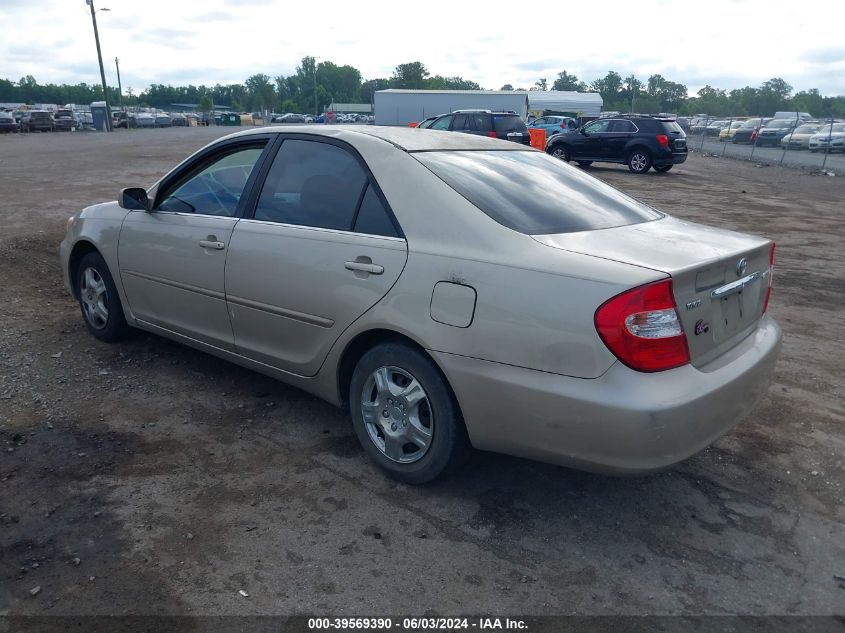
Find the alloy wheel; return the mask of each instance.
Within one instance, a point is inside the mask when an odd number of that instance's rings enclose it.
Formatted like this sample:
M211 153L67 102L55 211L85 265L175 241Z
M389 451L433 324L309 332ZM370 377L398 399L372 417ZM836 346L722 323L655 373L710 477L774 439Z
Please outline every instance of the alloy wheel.
M86 318L94 329L100 330L106 327L108 320L108 296L105 282L99 273L95 268L89 267L82 272L80 287L80 298Z
M637 172L641 172L646 170L648 163L648 159L643 153L637 152L631 156L630 163L633 170Z
M364 383L361 400L361 411L367 434L375 446L388 458L402 464L414 463L422 458L430 447L434 430L434 419L429 398L420 382L406 370L393 366L382 366L373 371Z

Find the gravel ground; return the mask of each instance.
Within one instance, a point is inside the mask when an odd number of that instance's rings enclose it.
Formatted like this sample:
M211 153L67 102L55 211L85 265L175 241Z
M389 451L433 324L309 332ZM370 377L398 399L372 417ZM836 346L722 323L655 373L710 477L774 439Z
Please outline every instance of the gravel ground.
M685 219L764 234L779 243L771 311L785 329L784 347L770 392L746 421L711 448L667 472L645 478L616 479L490 454L477 454L457 476L419 489L389 481L366 460L343 413L293 388L143 332L123 344L103 345L86 334L78 308L62 289L56 253L66 217L88 203L113 198L121 186L149 184L179 160L226 129L176 129L103 133L0 136L0 277L3 281L0 325L0 614L459 614L832 614L845 612L845 544L843 393L845 374L843 179L696 155L670 173L636 176L617 166L593 166L590 173Z

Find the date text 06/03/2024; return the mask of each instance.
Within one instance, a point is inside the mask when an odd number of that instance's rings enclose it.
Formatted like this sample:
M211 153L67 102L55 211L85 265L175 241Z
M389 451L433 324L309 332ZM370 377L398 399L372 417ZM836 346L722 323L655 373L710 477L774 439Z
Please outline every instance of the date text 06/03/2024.
M455 618L435 617L410 617L394 620L390 618L323 618L308 618L308 629L313 630L361 630L382 631L396 629L408 631L426 630L433 631L474 630L511 630L528 631L527 623L520 619L489 617L468 618L462 617Z

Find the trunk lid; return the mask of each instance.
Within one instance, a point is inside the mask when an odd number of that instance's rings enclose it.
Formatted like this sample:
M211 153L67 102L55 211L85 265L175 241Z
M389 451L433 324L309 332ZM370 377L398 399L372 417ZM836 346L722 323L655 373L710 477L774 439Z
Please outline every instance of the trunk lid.
M634 225L601 230L563 234L531 236L537 241L548 246L663 272L672 278L674 296L689 347L692 364L700 367L734 346L749 334L762 316L769 280L769 256L772 242L764 238L696 224L667 216L658 220Z

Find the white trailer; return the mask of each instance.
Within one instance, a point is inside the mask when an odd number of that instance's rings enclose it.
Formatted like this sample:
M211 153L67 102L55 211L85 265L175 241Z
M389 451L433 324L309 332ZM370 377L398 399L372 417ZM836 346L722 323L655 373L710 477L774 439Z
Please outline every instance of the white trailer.
M375 112L375 124L380 125L405 126L413 122L420 122L429 117L464 109L483 109L497 111L514 111L525 120L528 112L528 93L523 91L444 90L423 90L389 89L375 92L374 98Z

